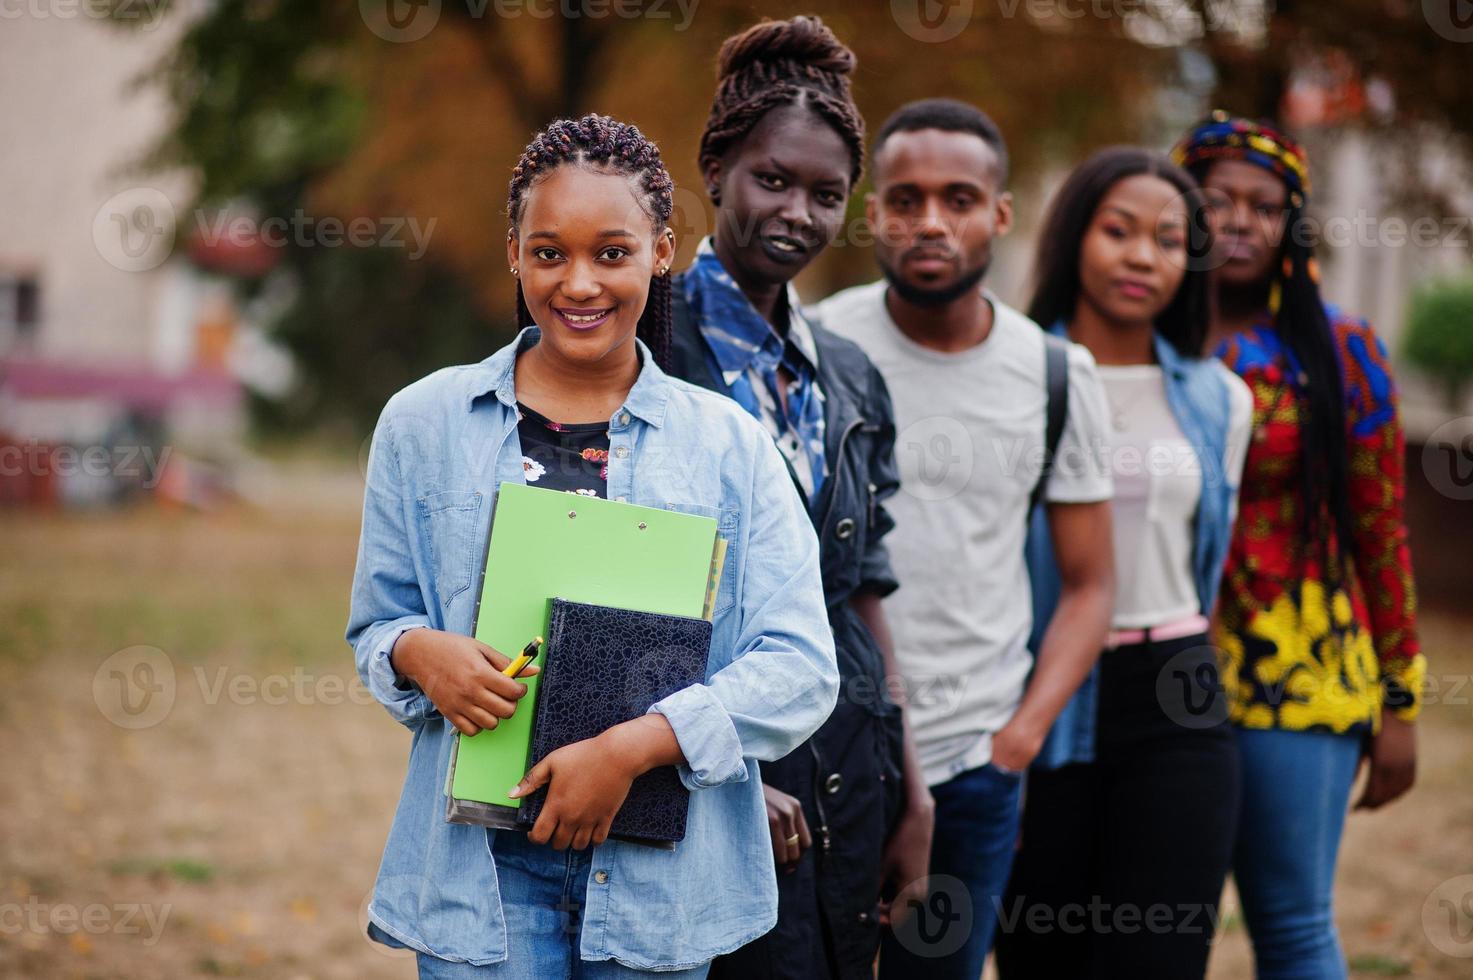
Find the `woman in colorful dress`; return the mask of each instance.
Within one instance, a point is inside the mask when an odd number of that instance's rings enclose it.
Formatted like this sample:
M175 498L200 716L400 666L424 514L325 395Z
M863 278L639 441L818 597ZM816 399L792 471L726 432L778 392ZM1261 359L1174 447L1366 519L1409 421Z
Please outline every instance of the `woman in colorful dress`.
M1366 322L1321 301L1315 258L1303 219L1311 187L1305 153L1278 129L1218 112L1190 132L1174 150L1174 158L1202 182L1217 241L1219 318L1211 341L1219 357L1248 383L1254 395L1254 432L1246 461L1238 517L1220 598L1216 633L1242 764L1243 796L1234 871L1261 978L1342 978L1347 971L1334 926L1331 899L1338 846L1355 777L1363 759L1369 775L1356 808L1375 809L1409 790L1416 774L1414 727L1426 668L1416 636L1413 581L1403 515L1404 442L1386 350Z

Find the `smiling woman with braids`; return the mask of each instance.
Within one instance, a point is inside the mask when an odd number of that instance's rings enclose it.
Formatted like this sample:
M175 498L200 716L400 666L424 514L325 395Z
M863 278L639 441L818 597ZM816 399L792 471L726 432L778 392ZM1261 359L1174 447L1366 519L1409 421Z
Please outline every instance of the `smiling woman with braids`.
M1248 382L1254 397L1254 431L1246 461L1239 509L1219 603L1219 641L1242 767L1243 797L1234 871L1261 978L1344 978L1347 968L1336 937L1331 903L1336 857L1352 785L1363 755L1370 765L1359 808L1382 807L1410 789L1415 771L1414 727L1425 669L1416 634L1412 573L1403 516L1403 438L1386 350L1366 322L1322 302L1313 253L1302 222L1311 186L1302 148L1273 127L1217 112L1180 141L1174 155L1202 184L1223 252L1219 280L1218 355Z
M368 912L373 939L417 951L421 977L529 980L558 976L608 980L656 971L666 977L703 978L710 961L772 928L778 902L756 761L781 758L813 733L834 706L837 684L833 642L825 621L817 542L777 451L762 426L728 399L667 376L656 361L668 355L671 183L655 147L632 126L592 115L553 123L528 146L511 179L507 253L517 285L520 336L483 362L438 371L391 397L374 434L348 634L362 679L394 718L414 731L409 770ZM513 714L526 686L499 673L509 658L471 638L475 605L469 570L484 551L495 493L502 482L522 483L718 517L728 555L716 599L707 681L670 694L643 716L547 755L508 795L518 798L546 785L547 803L529 834L446 822L443 796L452 737L490 729ZM636 776L672 764L691 793L686 838L671 851L607 840L609 826ZM596 549L567 561L599 561Z
M855 57L818 18L802 16L763 22L726 40L719 55L718 87L700 146L699 162L716 214L716 234L701 243L693 266L675 278L674 373L731 397L764 426L789 464L792 497L801 501L819 534L828 617L836 643L843 696L822 730L794 752L761 768L773 853L778 866L779 922L772 932L713 965L712 976L744 980L870 978L887 910L881 893L896 894L901 912L927 873L932 822L930 793L906 744L899 707L885 697L890 638L879 601L897 587L882 538L894 525L881 502L897 490L893 416L885 384L860 348L805 317L790 282L837 236L863 159L863 124L848 88Z

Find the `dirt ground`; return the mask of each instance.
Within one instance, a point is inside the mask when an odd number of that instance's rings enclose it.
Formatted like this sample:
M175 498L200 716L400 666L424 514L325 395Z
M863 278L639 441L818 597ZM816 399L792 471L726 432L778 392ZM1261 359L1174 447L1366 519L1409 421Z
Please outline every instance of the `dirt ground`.
M413 960L370 943L362 935L366 903L404 768L410 738L358 687L343 634L356 540L356 505L320 507L290 496L270 510L239 505L211 515L140 510L95 516L0 513L0 684L8 694L0 702L0 977L75 978L220 976L375 980L413 977ZM1473 977L1473 684L1473 620L1428 614L1423 629L1440 692L1422 727L1422 771L1412 797L1385 812L1350 818L1338 883L1339 922L1354 976ZM1232 914L1213 957L1212 980L1250 976L1251 959L1241 922Z

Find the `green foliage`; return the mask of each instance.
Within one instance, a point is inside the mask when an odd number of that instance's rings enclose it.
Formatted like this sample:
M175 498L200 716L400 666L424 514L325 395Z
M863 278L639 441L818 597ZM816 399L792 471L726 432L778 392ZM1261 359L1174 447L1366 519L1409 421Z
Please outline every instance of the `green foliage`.
M207 862L186 858L131 857L113 861L107 866L110 873L123 876L171 877L180 881L195 883L208 883L216 876L215 868Z
M469 293L452 273L426 259L410 260L399 250L380 248L314 248L295 249L292 259L297 288L297 299L276 322L273 334L293 352L307 380L287 400L257 404L257 421L270 430L298 431L320 420L345 420L358 432L370 431L389 394L440 367L482 360L510 339L515 328L509 321L500 331L477 309Z
M1411 975L1413 971L1410 963L1403 959L1390 957L1378 954L1363 954L1352 958L1349 964L1352 973L1374 976L1398 977Z
M1435 282L1420 290L1413 296L1406 326L1404 353L1410 362L1445 386L1450 405L1457 406L1468 382L1473 379L1473 276L1460 279Z
M186 29L176 49L144 80L163 87L176 113L174 126L152 153L149 162L162 166L182 165L195 169L202 181L200 200L211 202L290 191L346 156L353 146L363 119L363 96L349 83L342 34L331 3L286 3L266 5L250 0L220 0Z
M331 2L262 4L253 0L221 0L188 27L175 51L146 79L164 89L177 113L175 124L146 160L148 166L186 166L200 177L200 206L229 204L254 208L262 216L314 215L311 196L315 184L336 171L361 143L369 102L354 54L365 33L355 5ZM251 399L257 426L268 432L342 422L360 433L370 430L388 394L437 367L486 356L490 327L474 306L471 289L428 259L412 261L403 248L328 246L293 239L280 249L273 275L286 279L295 299L269 327L294 357L304 383L284 402ZM237 282L242 297L260 290L261 280Z

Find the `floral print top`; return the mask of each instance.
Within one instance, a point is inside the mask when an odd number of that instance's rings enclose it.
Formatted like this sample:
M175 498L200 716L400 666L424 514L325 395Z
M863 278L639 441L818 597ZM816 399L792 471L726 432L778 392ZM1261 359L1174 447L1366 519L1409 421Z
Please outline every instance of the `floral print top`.
M1245 728L1344 732L1377 729L1383 705L1408 722L1418 713L1425 671L1415 626L1415 593L1404 519L1404 439L1386 350L1366 322L1326 306L1344 377L1351 505L1355 524L1355 553L1344 581L1336 582L1321 567L1319 542L1305 542L1301 512L1304 399L1297 362L1266 314L1255 327L1226 341L1216 353L1250 385L1254 398L1253 432L1240 491L1240 506L1220 596L1218 641L1224 655L1224 681L1231 698L1233 720Z
M554 422L518 402L518 435L521 445L525 477L528 484L592 497L606 497L610 439L606 422L567 424Z

